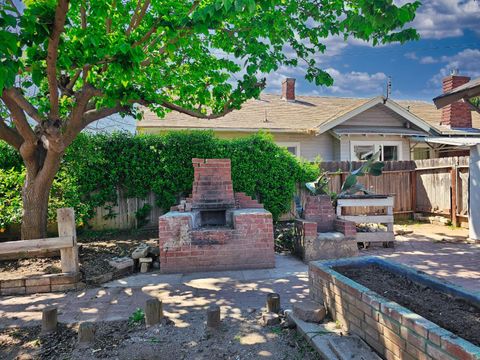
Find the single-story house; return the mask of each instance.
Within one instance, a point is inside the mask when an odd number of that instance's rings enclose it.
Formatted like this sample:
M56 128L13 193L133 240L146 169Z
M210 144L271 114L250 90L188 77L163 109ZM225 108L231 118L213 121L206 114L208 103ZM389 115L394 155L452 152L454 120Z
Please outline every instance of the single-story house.
M287 148L292 153L308 160L313 160L319 157L324 161L363 160L376 151L381 151L381 159L385 161L433 158L452 154L442 150L441 145L437 147L421 140L428 136L480 136L480 114L472 111L468 104L459 101L438 111L432 103L420 101L397 101L381 96L370 98L353 98L310 96L295 96L295 79L288 78L282 83L282 95L262 94L259 99L248 100L240 110L236 110L221 118L212 120L198 119L176 112L168 113L164 119L160 119L152 112L145 108L143 120L137 122L137 132L152 134L173 130L213 130L218 137L229 138L245 136L260 131L267 131L272 134L276 143ZM468 77L452 75L443 79L443 91L447 92L469 81Z

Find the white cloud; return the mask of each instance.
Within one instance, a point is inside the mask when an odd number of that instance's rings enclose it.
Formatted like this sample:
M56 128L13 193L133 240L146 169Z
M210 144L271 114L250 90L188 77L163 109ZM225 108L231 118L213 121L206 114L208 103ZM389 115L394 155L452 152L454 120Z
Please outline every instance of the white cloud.
M418 58L415 52L407 52L409 53L405 53L404 56L409 59L414 60L418 60Z
M438 62L439 61L431 56L426 56L421 58L420 58L419 62L422 64L433 64Z
M294 69L283 67L276 72L266 75L267 81L267 85L266 92L279 94L281 91L281 82L287 77L292 77L297 79L297 93L303 95L326 95L339 96L368 97L377 96L383 94L386 86L387 76L384 72L379 72L371 74L366 72L360 72L356 71L344 72L332 67L325 69L334 79L334 84L330 87L323 86L310 90L312 86L306 86L308 82L304 79L305 71L299 68ZM310 89L307 91L302 91L305 89Z
M334 81L333 87L325 88L326 91L336 95L351 95L363 97L367 97L382 94L387 80L387 75L382 72L379 72L371 74L366 72L358 72L354 71L342 73L342 72L334 68L329 68L325 70L333 77Z
M463 35L465 30L468 29L473 31L480 35L480 2L476 0L430 0L423 1L411 26L418 30L422 38L430 38L439 39L451 37L458 37ZM405 3L411 1L400 1L400 3Z
M458 70L459 74L469 76L472 78L480 77L480 50L476 49L466 49L452 56L442 56L438 61L446 64L444 65L436 75L432 77L430 81L430 85L437 87L441 84L441 82L444 77L449 75L452 70Z

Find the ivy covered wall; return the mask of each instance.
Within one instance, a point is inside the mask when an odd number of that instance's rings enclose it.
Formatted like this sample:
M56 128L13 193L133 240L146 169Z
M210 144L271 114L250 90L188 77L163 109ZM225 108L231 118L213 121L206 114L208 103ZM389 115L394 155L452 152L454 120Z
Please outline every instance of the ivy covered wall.
M176 203L179 196L187 196L191 191L193 176L192 158L230 158L232 162L232 178L235 191L240 191L259 199L273 215L275 219L290 209L292 199L297 183L313 180L318 173L316 166L298 160L284 149L277 146L268 134L259 134L244 138L227 140L215 138L212 132L196 131L192 132L172 132L162 135L149 135L135 136L124 133L118 133L111 135L99 135L81 134L68 149L54 183L51 193L49 205L49 216L52 221L55 217L55 210L60 207L74 207L78 225L87 225L96 208L104 206L109 202L116 202L118 187L129 197L144 198L151 191L155 192L157 205L162 208L167 209ZM0 230L21 221L21 188L23 181L23 166L20 158L14 150L0 140Z

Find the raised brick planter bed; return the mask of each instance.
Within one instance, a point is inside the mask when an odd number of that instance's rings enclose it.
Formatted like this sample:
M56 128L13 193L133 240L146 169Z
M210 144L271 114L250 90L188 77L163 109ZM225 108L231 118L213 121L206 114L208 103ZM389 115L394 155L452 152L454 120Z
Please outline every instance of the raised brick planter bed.
M358 266L374 264L386 269L394 273L400 274L416 282L465 300L480 307L480 294L471 293L461 288L450 285L406 267L375 257L362 257L320 262L310 262L309 269L310 291L313 298L318 301L323 301L331 317L340 323L346 330L359 336L364 340L386 359L401 360L411 359L472 360L480 360L480 348L400 305L383 297L332 269L341 266Z
M60 273L58 274L52 274L31 276L13 279L4 280L0 280L0 295L15 295L39 293L52 292L60 292L79 289L84 287L84 283L80 282L81 278L80 273Z

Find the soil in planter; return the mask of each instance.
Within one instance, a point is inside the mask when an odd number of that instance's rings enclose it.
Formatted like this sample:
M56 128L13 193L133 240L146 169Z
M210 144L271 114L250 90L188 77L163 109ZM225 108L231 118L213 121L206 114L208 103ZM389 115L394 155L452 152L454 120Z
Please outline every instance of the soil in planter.
M376 265L367 265L369 266L355 267L350 266L340 267L336 267L334 270L355 281L365 286L388 299L394 301L457 335L480 347L480 308L476 307L462 299L452 297L446 294L410 280L403 276L388 271Z

